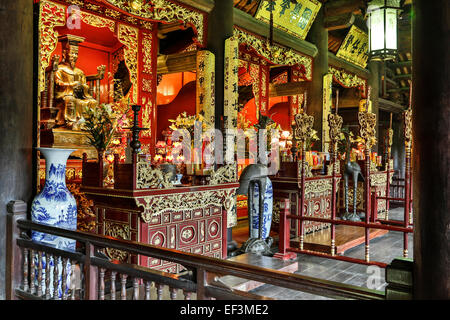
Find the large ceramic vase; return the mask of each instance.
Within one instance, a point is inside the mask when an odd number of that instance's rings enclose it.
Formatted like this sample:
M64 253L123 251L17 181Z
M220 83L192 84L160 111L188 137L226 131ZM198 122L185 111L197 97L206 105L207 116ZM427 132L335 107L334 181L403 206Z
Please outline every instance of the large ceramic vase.
M46 178L44 187L40 193L35 197L32 203L31 214L33 222L49 225L60 228L76 230L77 226L77 208L75 199L66 186L66 163L69 156L76 149L38 148L45 158L46 162ZM61 237L34 231L32 231L32 240L41 242L55 247L59 249L74 251L76 248L76 240ZM61 298L62 294L61 285L62 264L60 258L57 262L59 274L58 285L58 293ZM55 262L52 258L50 261L50 274L51 292L53 297L53 270ZM67 263L66 274L70 276L70 263ZM46 275L44 273L42 284L45 289L45 279ZM46 269L46 260L44 256L43 261L43 268ZM66 282L70 283L69 277ZM37 263L37 256L34 257Z
M69 156L75 149L42 148L37 149L44 155L46 162L46 178L44 187L40 193L33 199L31 213L32 221L65 229L76 230L77 224L77 208L75 199L66 186L66 163ZM76 241L66 238L38 232L32 232L32 239L52 245L59 249L64 249L75 250Z
M264 196L264 208L262 230L262 239L264 240L269 237L271 226L272 221L273 201L273 190L271 181L267 176L266 181L266 188ZM252 227L250 237L253 238L259 238L259 188L257 184L255 184L254 190L252 210Z

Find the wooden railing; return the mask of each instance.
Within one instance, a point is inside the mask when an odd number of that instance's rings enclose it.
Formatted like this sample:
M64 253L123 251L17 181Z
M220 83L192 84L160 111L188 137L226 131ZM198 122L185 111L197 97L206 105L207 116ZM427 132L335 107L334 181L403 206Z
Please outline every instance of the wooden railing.
M8 259L7 276L10 280L7 284L7 299L101 300L106 299L164 299L164 289L168 299L256 299L269 299L269 298L233 289L222 282L220 277L228 275L336 299L385 299L384 292L260 267L231 261L203 256L126 240L121 240L85 232L67 230L35 223L26 219L26 207L20 201L8 206ZM184 265L185 271L179 274L171 274L139 266L111 261L102 253L106 248L124 251L131 254L151 257ZM77 251L61 250L32 240L26 235L32 230L77 240ZM60 266L55 262L53 270L48 262L44 268L43 257L48 261L61 261ZM53 272L53 284L50 278Z

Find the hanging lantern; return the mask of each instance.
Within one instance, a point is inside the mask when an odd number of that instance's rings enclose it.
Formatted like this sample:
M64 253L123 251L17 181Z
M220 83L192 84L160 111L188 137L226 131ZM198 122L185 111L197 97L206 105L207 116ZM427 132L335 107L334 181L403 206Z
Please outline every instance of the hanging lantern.
M367 11L369 16L368 18L369 34L369 56L371 60L394 60L397 56L397 21L401 4L401 0L373 0L369 2Z

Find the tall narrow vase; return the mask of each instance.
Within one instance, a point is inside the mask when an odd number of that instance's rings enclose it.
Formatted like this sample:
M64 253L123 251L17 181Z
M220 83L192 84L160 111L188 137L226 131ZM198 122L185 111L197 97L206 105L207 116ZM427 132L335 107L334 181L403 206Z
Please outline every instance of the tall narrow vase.
M66 187L66 163L69 156L75 149L42 148L37 148L44 156L46 160L46 178L44 187L40 193L33 199L31 213L32 221L61 228L72 230L76 230L77 226L77 210L76 201L74 197ZM59 249L75 251L76 247L76 240L61 237L34 231L32 231L32 240L41 242L55 247ZM48 261L50 269L50 275L45 274L47 261L45 255L42 259L43 268L42 281L42 289L45 290L45 277L50 276L50 288L51 296L54 297L54 266L58 265L58 277L57 294L59 298L62 296L62 262L60 257L55 261L53 257ZM66 265L66 282L70 287L70 276L71 266L69 262ZM38 255L32 258L38 263ZM37 282L37 273L35 276L35 282Z
M271 181L267 176L266 181L266 188L264 196L264 207L262 229L262 235L261 237L264 241L270 234L271 225L272 221L273 201L273 190ZM257 184L255 184L254 190L252 211L252 218L253 220L250 237L253 238L258 238L259 234L259 188Z
M33 199L31 212L32 221L65 229L76 230L77 224L77 210L76 201L74 197L67 188L65 180L66 176L65 172L67 159L74 149L37 148L44 156L46 160L46 178L43 190ZM54 246L60 249L64 249L75 250L76 241L61 237L38 232L32 232L32 240L43 242Z

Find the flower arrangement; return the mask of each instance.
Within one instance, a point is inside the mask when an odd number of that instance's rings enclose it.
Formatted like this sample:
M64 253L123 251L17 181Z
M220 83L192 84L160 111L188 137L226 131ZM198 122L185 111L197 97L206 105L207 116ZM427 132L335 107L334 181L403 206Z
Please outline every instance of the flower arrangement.
M306 150L308 151L312 150L315 141L319 141L320 140L315 129L311 129L310 135L309 136L306 140Z
M109 104L102 104L97 108L85 108L84 113L85 121L82 130L88 132L89 143L99 151L105 151L109 146L114 137L119 133L119 134L123 132L125 126L129 126L130 119L131 119L129 103L126 103L122 100L117 103L111 105Z
M202 129L203 131L207 130L210 126L209 125L202 114L188 116L186 112L182 112L184 113L179 114L176 119L169 119L169 121L173 124L168 127L173 130L182 129L186 129L193 137L195 124L196 120L202 124Z

